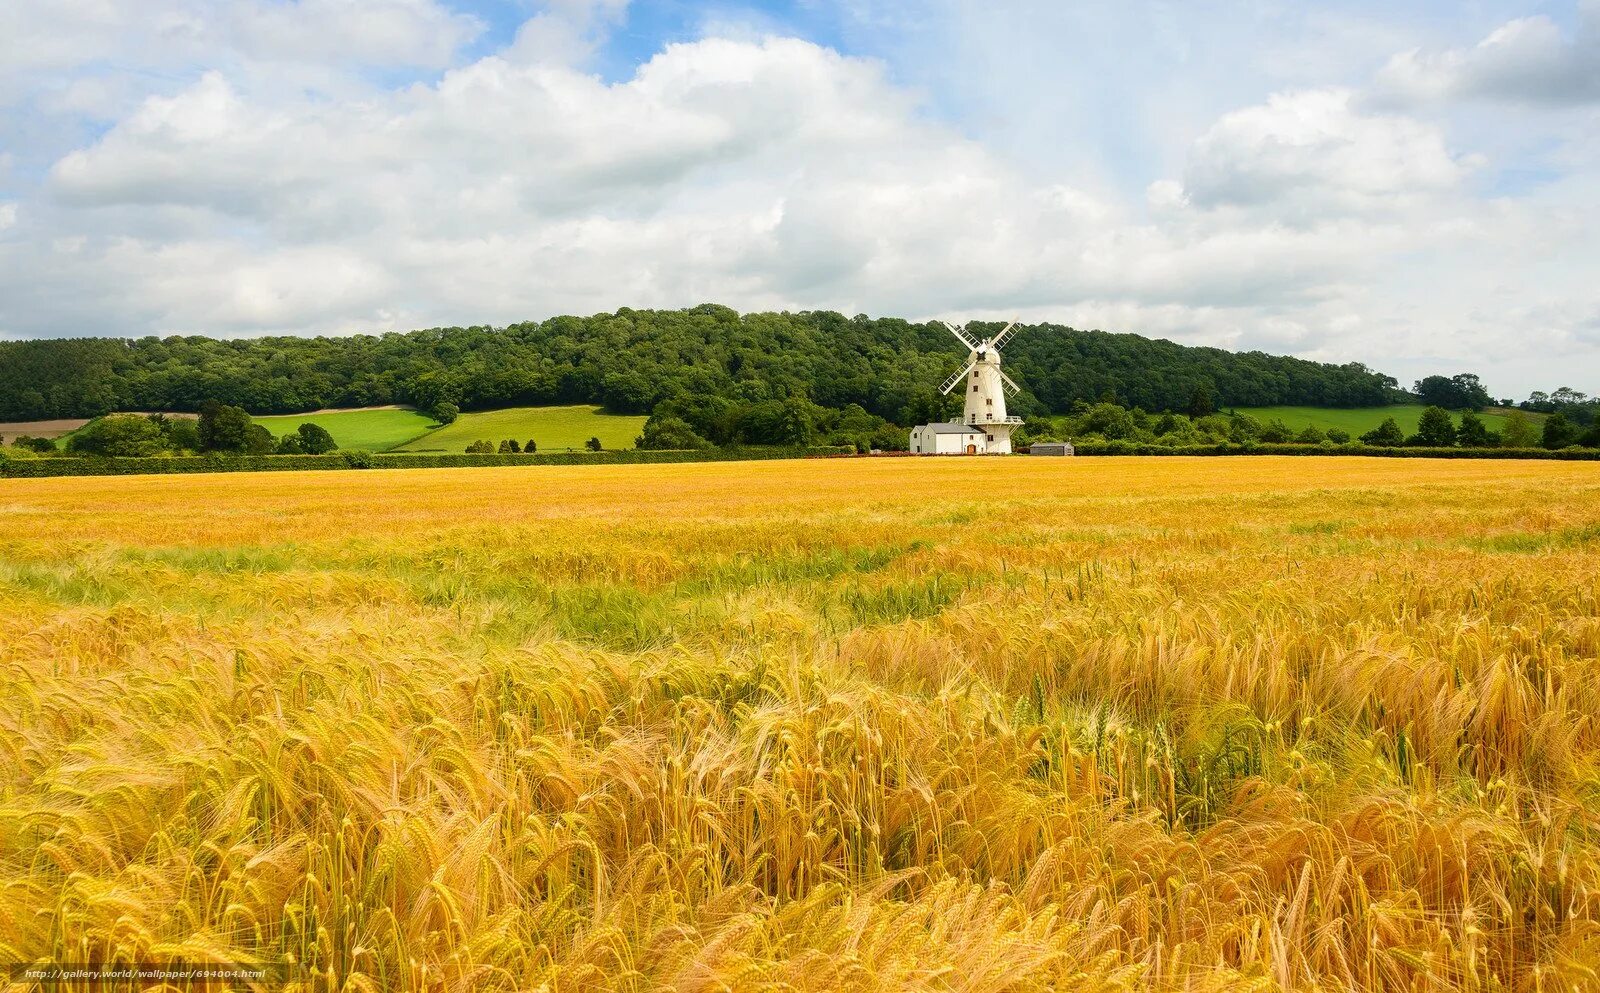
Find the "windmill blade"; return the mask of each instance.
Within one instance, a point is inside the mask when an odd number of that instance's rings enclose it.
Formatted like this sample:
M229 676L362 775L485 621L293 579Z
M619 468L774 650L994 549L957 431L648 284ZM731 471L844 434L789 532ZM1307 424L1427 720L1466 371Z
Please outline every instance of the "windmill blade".
M955 386L963 381L972 371L975 368L976 362L969 362L965 368L956 373L945 382L941 389L941 393L947 395L952 391Z
M997 350L999 349L1013 338L1020 329L1016 321L1012 321L997 335L991 341L991 347Z
M970 350L976 350L978 345L967 336L962 329L948 322L941 321L941 323Z
M997 370L1002 381L1007 389L1008 396L1015 396L1023 390L1002 370Z

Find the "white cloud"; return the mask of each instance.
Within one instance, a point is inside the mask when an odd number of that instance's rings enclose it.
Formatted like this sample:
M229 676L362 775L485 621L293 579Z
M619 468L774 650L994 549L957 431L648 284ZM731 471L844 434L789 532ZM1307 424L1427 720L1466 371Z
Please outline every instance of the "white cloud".
M623 17L623 0L573 0L551 5L501 53L448 69L435 80L386 87L355 83L338 45L304 50L306 78L344 80L339 86L276 85L264 66L309 26L338 38L353 5L319 0L286 6L257 2L270 22L250 50L122 107L83 96L112 116L112 126L54 156L43 183L25 193L0 244L0 326L16 334L336 332L529 319L552 314L717 301L741 308L821 308L912 316L1022 316L1370 364L1405 377L1457 369L1512 370L1526 389L1571 365L1600 367L1587 274L1600 253L1600 206L1587 185L1561 180L1518 202L1482 200L1473 188L1486 165L1423 117L1369 108L1350 87L1292 87L1195 122L1180 162L1132 186L1145 196L1127 199L1071 166L1021 164L938 117L887 65L791 38L713 38L667 46L629 78L609 83L585 69L594 44ZM474 28L447 13L438 50L400 29L364 40L374 60L444 59ZM362 9L391 11L397 25L425 23L442 8L399 0ZM178 18L168 35L212 37L229 26Z
M1473 47L1430 52L1419 48L1396 54L1377 76L1376 88L1379 98L1398 103L1417 103L1458 98L1481 98L1521 104L1565 106L1600 102L1600 4L1592 0L1581 8L1577 32L1570 37L1551 19L1542 15L1511 20L1500 26Z
M1311 215L1391 211L1411 201L1455 189L1470 165L1449 153L1441 130L1404 116L1363 114L1352 108L1352 93L1341 88L1274 95L1264 104L1227 113L1193 144L1183 183L1190 203L1199 207L1264 206Z

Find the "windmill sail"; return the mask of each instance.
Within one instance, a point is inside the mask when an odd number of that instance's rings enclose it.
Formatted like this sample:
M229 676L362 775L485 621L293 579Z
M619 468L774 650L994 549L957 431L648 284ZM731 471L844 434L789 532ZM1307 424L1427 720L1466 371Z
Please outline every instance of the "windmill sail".
M941 393L947 395L962 381L971 373L975 366L976 362L969 362L966 367L954 374L945 382L941 388Z
M998 350L1011 340L1020 329L1015 321L1007 324L1005 328L989 342L991 348Z
M941 322L948 330L970 350L977 350L978 344L974 342L965 334L963 330L948 322Z

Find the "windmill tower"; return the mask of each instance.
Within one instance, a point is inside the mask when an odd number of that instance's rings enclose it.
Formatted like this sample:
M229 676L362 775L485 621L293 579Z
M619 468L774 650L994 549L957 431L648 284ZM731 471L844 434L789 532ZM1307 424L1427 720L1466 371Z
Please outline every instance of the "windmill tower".
M967 365L944 383L940 391L947 396L960 387L965 397L963 419L951 423L922 425L912 430L911 451L933 454L1007 454L1012 452L1010 434L1023 420L1007 414L1006 398L1021 390L1000 368L1000 349L1015 336L1017 325L1011 321L999 334L975 341L965 330L945 322L945 326L969 351Z

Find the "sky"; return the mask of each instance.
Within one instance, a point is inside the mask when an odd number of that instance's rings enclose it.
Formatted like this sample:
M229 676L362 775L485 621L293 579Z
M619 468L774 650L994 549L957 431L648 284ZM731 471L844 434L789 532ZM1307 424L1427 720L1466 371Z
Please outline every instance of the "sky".
M6 0L0 4L0 338L374 332L717 302L743 310L824 310L919 319L1020 318L1371 366L1401 379L1475 371L1498 398L1564 386L1600 393L1600 2L1068 2L1064 0L771 0L695 4L682 0Z

